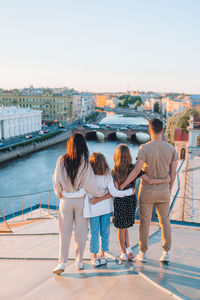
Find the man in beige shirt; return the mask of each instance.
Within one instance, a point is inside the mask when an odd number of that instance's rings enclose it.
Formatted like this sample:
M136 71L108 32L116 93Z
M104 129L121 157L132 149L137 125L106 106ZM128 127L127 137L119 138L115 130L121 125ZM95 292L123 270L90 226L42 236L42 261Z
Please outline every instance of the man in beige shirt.
M163 246L163 254L160 259L161 262L169 261L169 252L171 245L171 232L169 215L170 201L170 195L176 176L176 172L178 156L174 147L166 142L162 141L163 125L162 121L158 119L152 119L149 124L149 132L151 136L151 141L145 144L141 145L138 154L138 158L135 167L120 188L123 188L129 184L138 174L142 170L151 178L163 179L167 177L170 171L171 180L170 184L166 183L157 185L150 185L141 180L139 191L139 214L140 218L139 237L139 253L136 258L141 261L145 261L146 257L145 253L148 248L149 229L151 220L153 204L155 204L161 229Z

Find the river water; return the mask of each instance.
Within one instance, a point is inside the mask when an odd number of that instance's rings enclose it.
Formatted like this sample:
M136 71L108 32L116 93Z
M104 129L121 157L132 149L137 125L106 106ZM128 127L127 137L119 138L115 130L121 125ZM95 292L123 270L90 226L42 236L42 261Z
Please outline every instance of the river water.
M20 210L21 206L21 197L16 197L16 195L20 195L31 194L45 191L52 190L52 175L54 171L57 159L61 155L65 154L66 143L64 142L18 159L7 162L0 165L0 209L3 210L3 202L2 198L5 198L6 202L6 213L10 212L12 204L12 195L15 199L14 206L16 211ZM113 166L113 154L120 141L105 141L103 144L95 140L93 141L87 141L90 154L95 151L103 153L106 157L111 169ZM120 115L109 114L100 122L107 124L147 124L146 120L140 117L127 117ZM127 143L130 148L133 160L135 162L139 146L138 144L134 144L128 141ZM30 200L30 196L24 196L24 207L29 206ZM34 204L39 203L39 195L35 195L32 200ZM42 193L43 197L42 202L47 201L47 193ZM55 198L53 192L51 192L51 204Z

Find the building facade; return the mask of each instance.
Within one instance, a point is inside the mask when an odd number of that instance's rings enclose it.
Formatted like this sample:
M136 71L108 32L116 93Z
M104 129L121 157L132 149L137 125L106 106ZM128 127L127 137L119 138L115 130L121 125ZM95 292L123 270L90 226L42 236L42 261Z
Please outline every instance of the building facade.
M93 112L94 108L95 98L93 94L87 93L82 93L81 96L81 119L82 117L84 121L86 119L84 118L88 116Z
M188 132L185 132L181 129L183 128L176 128L174 134L174 145L177 152L180 160L183 159L188 159L188 140L189 136Z
M191 116L190 118L189 129L189 135L188 152L188 156L190 160L196 156L200 156L200 117L195 117Z
M0 110L0 140L7 139L9 138L18 136L37 131L41 129L41 111L37 111L29 109L25 109L13 107L1 107Z
M190 119L188 128L188 132L184 132L181 128L177 128L175 129L174 138L174 144L178 154L180 160L181 159L192 159L196 156L200 156L200 117L196 117L190 116Z
M103 107L107 106L107 97L108 99L107 95L103 94L96 94L96 106L99 107Z
M23 90L1 91L0 94L0 106L14 106L24 108L28 108L42 111L42 119L51 121L55 120L62 123L66 125L68 123L74 120L79 118L81 113L81 97L80 93L74 91L66 90L59 92L55 92L51 89L39 89L29 88Z

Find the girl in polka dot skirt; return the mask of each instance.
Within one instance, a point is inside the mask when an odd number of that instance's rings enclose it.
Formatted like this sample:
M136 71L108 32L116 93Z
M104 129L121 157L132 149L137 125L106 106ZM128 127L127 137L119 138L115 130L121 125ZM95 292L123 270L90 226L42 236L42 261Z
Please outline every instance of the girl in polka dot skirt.
M135 256L130 246L128 228L133 226L134 223L136 206L137 203L135 193L134 195L122 197L121 198L117 197L114 198L114 225L118 230L118 239L121 251L120 259L124 261L133 259ZM129 148L126 144L120 144L116 149L113 156L114 164L112 173L117 189L124 182L134 167L132 163L132 159ZM129 188L135 188L135 183L137 178L142 177L144 181L145 181L149 184L160 184L170 180L170 178L166 179L152 179L146 175L142 170L135 179L128 185L123 189L125 190Z

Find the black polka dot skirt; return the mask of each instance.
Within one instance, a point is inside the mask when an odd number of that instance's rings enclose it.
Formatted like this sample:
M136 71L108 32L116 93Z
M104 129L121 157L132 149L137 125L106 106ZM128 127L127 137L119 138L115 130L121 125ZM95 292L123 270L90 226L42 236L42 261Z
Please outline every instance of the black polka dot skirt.
M114 215L113 222L114 220L114 225L116 228L120 228L122 229L132 227L135 221L136 201L136 197L131 195L132 196L121 197L123 198L117 198L119 197L114 198Z

